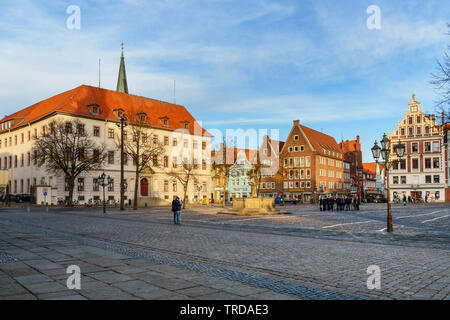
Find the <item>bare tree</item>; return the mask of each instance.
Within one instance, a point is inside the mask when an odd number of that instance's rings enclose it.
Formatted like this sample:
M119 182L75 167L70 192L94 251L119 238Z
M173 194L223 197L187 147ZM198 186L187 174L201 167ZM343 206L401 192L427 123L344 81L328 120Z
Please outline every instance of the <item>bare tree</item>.
M440 95L441 99L437 102L436 107L436 113L440 114L444 113L445 123L450 122L450 56L448 52L444 52L443 62L437 60L436 72L431 74L433 79L430 83L433 85ZM450 35L450 23L446 23L449 31L445 34ZM450 51L450 44L448 48Z
M187 200L187 191L191 180L194 184L198 184L198 179L195 174L195 170L196 170L198 165L195 161L193 157L192 157L190 162L188 159L184 159L181 165L175 169L174 169L167 174L175 179L175 180L180 182L183 187L183 209L185 209Z
M72 206L75 180L80 174L94 170L102 169L106 156L104 145L98 145L91 140L91 135L87 133L81 121L77 119L73 120L69 120L55 119L43 127L41 135L33 137L34 143L32 152L32 156L39 166L45 165L47 172L57 174L64 173L69 194L68 206Z
M149 126L147 122L147 116L144 112L128 115L130 122L130 126L129 133L132 135L124 139L124 153L123 158L127 153L131 157L135 166L135 183L134 194L133 209L137 210L137 202L140 177L145 170L149 170L151 173L155 173L152 168L161 167L160 157L166 152L164 146L154 134L154 131ZM120 136L116 134L116 145L120 147Z

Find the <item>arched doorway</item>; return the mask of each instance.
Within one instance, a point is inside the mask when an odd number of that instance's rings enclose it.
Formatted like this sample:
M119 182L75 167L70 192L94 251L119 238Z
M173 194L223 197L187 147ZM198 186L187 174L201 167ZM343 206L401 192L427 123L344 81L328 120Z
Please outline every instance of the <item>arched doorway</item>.
M148 180L145 178L143 178L140 183L141 195L143 197L149 196L148 195Z

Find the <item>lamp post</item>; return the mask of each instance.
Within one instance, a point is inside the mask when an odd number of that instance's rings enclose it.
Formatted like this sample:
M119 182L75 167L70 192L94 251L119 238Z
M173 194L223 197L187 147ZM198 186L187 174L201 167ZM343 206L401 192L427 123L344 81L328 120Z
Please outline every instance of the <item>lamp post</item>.
M390 192L389 171L392 164L391 153L391 142L388 137L384 133L383 139L380 141L381 145L381 149L376 140L375 143L371 150L374 158L377 163L378 163L381 154L382 161L384 164L386 169L387 193L387 232L393 232L392 219L390 197ZM394 146L394 152L398 158L402 158L405 152L405 145L400 142Z
M98 181L99 185L103 187L103 213L106 213L106 209L105 192L105 187L110 185L111 183L111 179L109 175L107 178L104 172L98 177Z
M120 121L115 124L120 128L121 141L120 145L121 153L121 161L120 168L121 172L120 177L121 175L120 182L120 210L123 211L124 209L124 193L125 189L124 182L124 128L129 125L127 121L128 119L124 113L124 111L122 108L120 108L112 110L118 113L118 117Z

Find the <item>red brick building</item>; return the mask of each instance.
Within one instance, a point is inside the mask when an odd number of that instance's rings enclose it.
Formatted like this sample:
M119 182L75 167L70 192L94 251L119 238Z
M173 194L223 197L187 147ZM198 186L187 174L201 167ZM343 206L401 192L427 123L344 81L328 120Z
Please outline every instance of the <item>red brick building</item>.
M351 140L341 141L340 146L344 155L344 159L350 163L350 169L351 189L350 193L356 195L360 196L362 194L363 182L363 175L362 154L359 135L355 140Z
M282 166L283 186L282 185L283 198L300 199L305 203L312 201L316 201L319 195L338 195L343 193L343 153L341 148L334 138L330 136L307 127L300 124L299 120L294 120L293 127L280 152L280 165Z
M261 163L265 166L261 171L261 180L259 184L259 196L264 197L272 197L274 198L280 196L282 193L283 178L282 171L280 165L280 158L279 156L285 142L272 139L270 139L267 135L263 137L263 141L261 145L259 150L260 158Z

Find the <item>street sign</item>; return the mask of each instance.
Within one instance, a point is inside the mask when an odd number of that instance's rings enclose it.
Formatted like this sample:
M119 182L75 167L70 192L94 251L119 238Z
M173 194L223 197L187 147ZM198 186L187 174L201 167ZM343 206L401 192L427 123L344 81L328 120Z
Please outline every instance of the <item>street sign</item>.
M47 192L45 190L43 193L44 196L47 196Z

